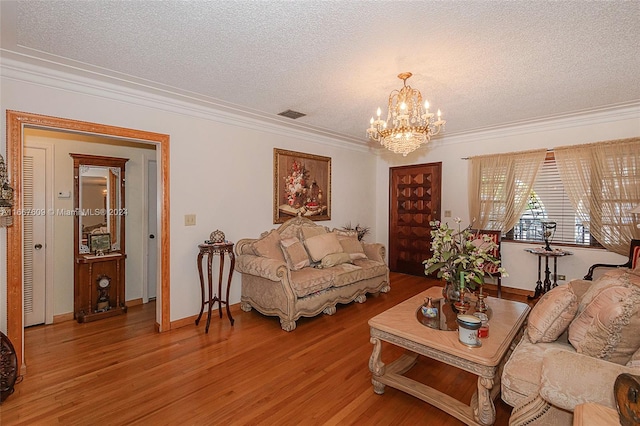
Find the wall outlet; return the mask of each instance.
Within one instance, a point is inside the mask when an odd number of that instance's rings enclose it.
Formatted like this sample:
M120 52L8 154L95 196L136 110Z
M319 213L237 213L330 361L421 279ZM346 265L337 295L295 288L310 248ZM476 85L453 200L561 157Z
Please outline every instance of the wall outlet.
M188 214L184 216L184 220L185 226L195 226L196 224L196 215L194 214Z
M566 280L566 276L564 275L558 275L560 274L556 275L558 281L564 281Z
M444 217L451 217L451 214L452 216L451 210L445 210L444 213Z

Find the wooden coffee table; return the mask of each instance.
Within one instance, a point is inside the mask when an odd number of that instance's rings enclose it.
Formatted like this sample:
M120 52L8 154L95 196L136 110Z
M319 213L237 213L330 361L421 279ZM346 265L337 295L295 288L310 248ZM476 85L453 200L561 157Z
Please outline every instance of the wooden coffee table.
M441 298L442 287L432 287L369 320L371 341L374 346L369 362L369 368L373 375L372 380L374 391L378 394L383 394L386 385L408 393L442 410L469 425L492 425L495 421L495 407L493 401L500 390L500 377L504 363L513 349L524 328L525 321L530 309L527 304L488 297L486 301L492 312L488 337L483 339L480 347L470 348L458 342L458 331L443 331L427 327L418 321L416 314L426 297ZM472 398L469 406L448 395L403 375L416 363L418 355L422 355L478 375L477 389ZM407 352L386 366L381 360L382 341L404 348Z

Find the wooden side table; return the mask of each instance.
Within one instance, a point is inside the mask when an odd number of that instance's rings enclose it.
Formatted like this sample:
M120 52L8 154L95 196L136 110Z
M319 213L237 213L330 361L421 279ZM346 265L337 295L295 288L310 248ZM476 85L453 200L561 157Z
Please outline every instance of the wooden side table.
M528 252L538 256L538 279L536 283L535 294L532 296L528 296L528 300L532 300L536 299L548 291L552 288L557 287L557 264L558 258L563 256L572 255L573 253L569 251L555 249L550 251L546 250L543 248L537 248L535 249L524 249ZM549 267L549 258L553 258L553 285L550 278L551 274ZM545 259L545 278L543 284L542 277L542 271L541 267L543 256Z
M222 243L218 244L200 244L197 259L201 290L201 310L194 324L198 325L203 314L205 306L207 304L208 312L205 333L208 333L211 317L211 313L213 304L218 303L218 309L220 318L222 318L222 304L226 305L226 312L232 326L235 322L230 312L228 297L233 273L235 265L235 257L233 251L234 243ZM218 293L213 296L212 275L212 261L215 256L219 256ZM230 265L227 282L226 293L223 299L222 286L225 258L225 255L228 255L230 259ZM202 262L205 254L207 258L207 296L205 296L205 284Z

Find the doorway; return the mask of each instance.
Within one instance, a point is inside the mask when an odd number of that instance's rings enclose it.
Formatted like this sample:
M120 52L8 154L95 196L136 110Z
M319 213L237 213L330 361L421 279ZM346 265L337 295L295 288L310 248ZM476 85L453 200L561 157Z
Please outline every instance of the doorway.
M23 210L23 164L22 160L24 148L23 141L23 130L25 126L80 133L94 134L121 139L155 144L159 154L160 179L158 183L159 198L161 202L160 216L160 268L161 284L159 290L156 317L156 330L161 331L170 330L170 279L169 246L170 231L169 222L169 135L60 118L7 110L6 116L7 136L7 161L11 166L11 184L14 189L14 209ZM7 334L13 343L24 373L25 366L23 349L24 335L23 290L23 266L24 242L23 237L24 225L22 216L15 214L12 225L7 230Z
M430 234L431 228L429 221L440 220L441 200L441 174L442 162L396 167L390 167L389 258L390 271L420 276L424 276L424 267L422 262L430 257L431 238Z

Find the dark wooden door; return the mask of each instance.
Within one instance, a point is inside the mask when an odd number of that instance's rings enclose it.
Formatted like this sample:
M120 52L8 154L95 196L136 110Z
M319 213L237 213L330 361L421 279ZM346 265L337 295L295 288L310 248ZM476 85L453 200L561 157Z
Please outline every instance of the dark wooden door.
M390 168L390 187L389 264L391 271L424 276L424 267L422 262L430 257L431 229L429 222L440 219L441 201L441 176L442 162Z

